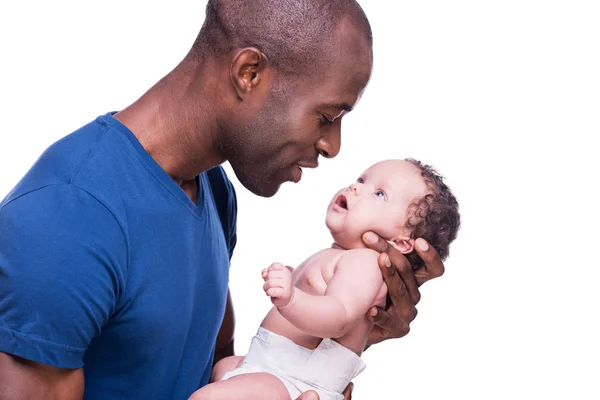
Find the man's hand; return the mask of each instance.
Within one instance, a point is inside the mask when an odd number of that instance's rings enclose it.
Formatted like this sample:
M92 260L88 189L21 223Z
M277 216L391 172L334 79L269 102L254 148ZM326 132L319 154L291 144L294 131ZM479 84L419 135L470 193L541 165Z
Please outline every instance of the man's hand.
M263 270L262 272L262 276L265 282L263 288L266 294L270 297L273 304L279 308L284 307L290 303L293 293L292 278L292 274L291 270L279 263L273 263L270 267Z
M424 262L423 266L414 271L406 257L399 251L382 238L372 232L368 232L363 235L363 241L366 246L380 253L378 261L391 301L391 305L387 311L373 307L368 313L373 318L375 325L368 341L368 346L392 338L399 338L405 336L410 330L409 324L415 319L417 312L415 305L419 302L420 298L419 286L429 280L442 276L444 272L444 265L435 249L424 240L420 238L415 241L415 249Z
M308 391L300 395L296 400L320 400L320 398L316 392L312 391Z
M304 393L299 397L295 400L320 400L320 398L316 392L312 391L309 391ZM351 400L352 398L353 383L350 383L346 388L343 393L344 396L344 400Z

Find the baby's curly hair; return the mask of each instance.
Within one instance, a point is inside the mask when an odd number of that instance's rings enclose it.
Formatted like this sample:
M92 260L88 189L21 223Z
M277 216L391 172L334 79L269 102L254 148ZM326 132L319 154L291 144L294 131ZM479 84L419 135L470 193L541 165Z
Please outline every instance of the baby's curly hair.
M444 179L432 166L424 164L416 159L408 158L406 160L421 170L421 175L424 179L429 193L409 206L406 227L411 230L412 239L422 238L435 248L442 260L448 258L450 243L456 239L460 224L459 204L449 187L445 184ZM415 251L414 251L406 255L414 270L425 264Z

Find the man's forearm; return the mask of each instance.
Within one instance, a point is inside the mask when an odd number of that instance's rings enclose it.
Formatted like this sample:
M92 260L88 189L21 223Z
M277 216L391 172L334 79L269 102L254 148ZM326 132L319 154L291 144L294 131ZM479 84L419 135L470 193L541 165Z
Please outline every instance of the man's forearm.
M214 359L213 365L223 358L234 355L234 339L235 319L232 301L230 292L228 290L226 307L223 319L216 341Z
M315 296L306 293L295 287L292 299L289 304L283 307L279 308L279 312L291 323L299 329L313 336L325 338L337 338L344 334L348 324L348 313L345 307L338 299L331 296Z
M83 369L70 370L64 369L59 369L0 352L0 400L22 400L37 399L60 400L82 400L84 392L84 378Z
M233 356L234 354L234 343L233 338L228 344L223 347L219 348L217 348L216 347L214 356L213 365L214 366L217 362L226 357Z

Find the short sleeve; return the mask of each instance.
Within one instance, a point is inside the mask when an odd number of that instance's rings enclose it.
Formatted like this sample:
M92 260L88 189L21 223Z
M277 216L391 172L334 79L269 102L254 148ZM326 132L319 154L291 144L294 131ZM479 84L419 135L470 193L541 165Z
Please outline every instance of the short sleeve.
M124 281L127 264L127 247L123 230L112 213L89 193L72 185L52 185L31 192L6 202L0 209L0 351L59 368L79 368L83 366L83 355L92 339L99 334L103 326L114 312Z

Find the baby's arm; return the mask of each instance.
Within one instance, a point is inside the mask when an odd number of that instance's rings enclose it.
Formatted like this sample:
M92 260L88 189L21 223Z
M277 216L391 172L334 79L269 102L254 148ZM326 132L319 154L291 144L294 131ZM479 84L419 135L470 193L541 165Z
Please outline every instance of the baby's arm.
M329 283L324 295L311 295L291 285L291 272L280 264L273 264L268 270L262 271L265 282L264 288L281 314L297 328L315 337L332 338L337 338L345 335L355 322L363 318L373 303L382 283L382 277L377 262L378 253L369 249L356 249L345 252L339 260L333 277Z

